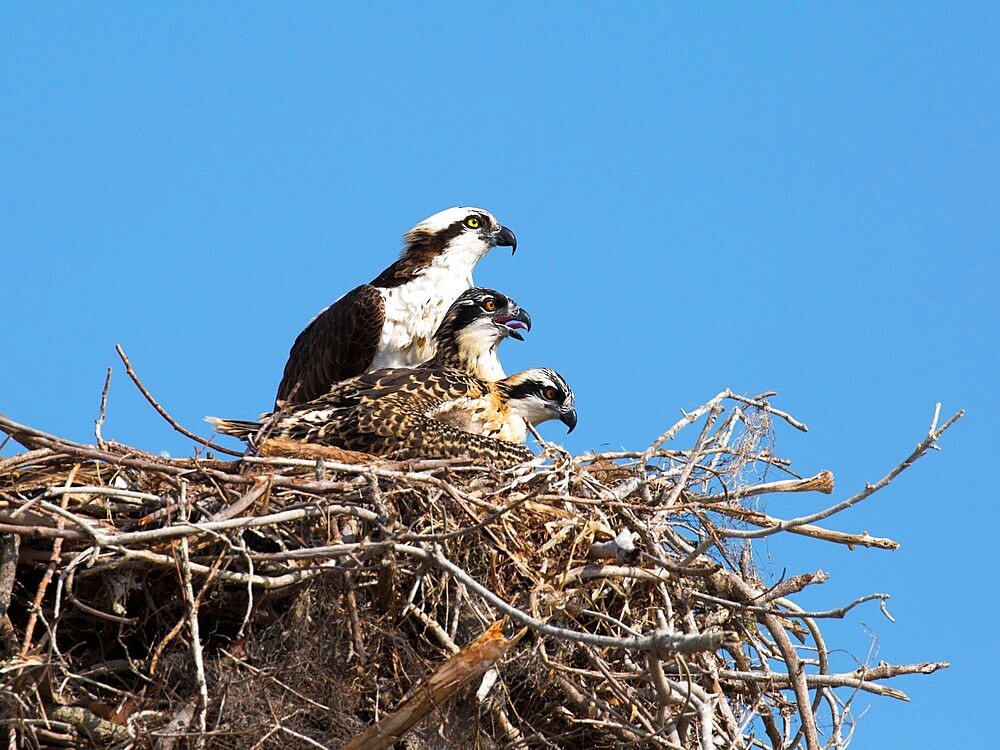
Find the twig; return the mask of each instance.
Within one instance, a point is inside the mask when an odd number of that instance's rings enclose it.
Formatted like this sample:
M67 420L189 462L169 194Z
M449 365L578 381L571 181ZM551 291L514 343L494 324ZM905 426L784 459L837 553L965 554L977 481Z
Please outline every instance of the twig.
M378 515L365 509L351 506L330 505L323 507L316 506L282 511L264 516L251 516L215 521L192 523L183 521L173 525L147 531L107 533L102 532L77 517L72 517L78 524L94 541L98 547L123 547L127 545L138 545L233 529L244 529L320 517L326 515L348 515L371 521L380 520Z
M864 490L841 502L818 512L808 515L783 521L775 526L754 531L732 529L720 530L720 533L730 538L754 539L769 536L779 531L790 530L823 519L840 512L866 499L889 484L897 476L927 452L946 431L965 414L964 410L960 410L938 429L933 429L937 418L927 436L912 453L880 480L873 484L867 484Z
M715 404L710 411L700 434L667 500L663 503L663 507L668 509L674 506L687 484L689 478L700 460L701 452L708 438L711 429L722 410L721 404Z
M818 526L803 523L791 526L785 526L783 529L795 534L845 545L852 549L856 546L894 551L900 547L893 539L873 537L866 532L855 534L826 529ZM789 523L758 511L732 506L719 506L712 508L714 512L733 517L766 529L781 529L782 525ZM740 532L743 530L717 529L717 533L722 537L745 538L741 533L731 533L735 531Z
M622 638L604 636L552 626L534 618L502 600L491 591L480 584L461 568L450 561L437 549L427 549L410 545L395 544L392 549L435 563L503 613L534 631L557 639L603 647L620 648L639 652L652 651L695 653L702 651L712 651L720 647L727 636L724 632L693 636L658 633L649 636Z
M85 708L77 706L69 706L53 705L48 708L48 718L53 721L68 723L81 738L86 738L103 745L111 745L124 742L130 739L129 732L123 727L109 721L104 720Z
M295 731L283 725L278 725L281 731L306 743L307 744L320 750L330 750L327 746L322 744L303 734Z
M834 489L834 474L826 469L813 476L805 479L783 480L736 488L724 493L698 496L697 500L701 504L715 503L725 501L735 501L740 499L772 493L817 491L826 494L831 494Z
M786 617L822 619L827 618L842 619L848 612L861 604L874 600L878 600L883 604L891 595L877 593L860 597L849 604L839 608L814 612L794 610L794 611L779 610L736 602L709 595L698 591L691 591L690 596L699 600L715 604L728 609Z
M107 400L112 372L112 368L108 366L100 403L99 416L95 423L95 436L99 447L105 449L106 445L101 432L102 426L105 420Z
M160 495L115 487L87 486L78 486L74 487L54 487L46 489L43 497L56 497L68 494L77 495L99 495L120 498L127 498L139 501L162 501L163 499Z
M726 393L727 397L742 403L753 406L782 419L795 428L803 432L808 432L808 427L803 423L797 420L787 413L771 406L765 399L777 394L773 390L752 399L742 396L727 389Z
M876 684L871 680L888 679L906 674L930 674L936 671L951 667L949 662L926 662L912 665L894 665L884 664L872 669L862 669L852 673L820 675L813 674L805 675L805 682L810 689L821 687L850 687L871 693L904 701L909 701L907 694L900 690L886 686ZM792 686L792 678L788 674L752 672L747 672L719 669L720 679L762 683L785 688Z
M60 558L60 554L63 538L56 536L50 561L38 586L32 608L25 629L20 656L23 661L31 650L33 631L38 618L45 592L52 578ZM70 471L65 482L67 488L72 484L81 466L78 462ZM57 528L61 531L64 521L61 516L57 523ZM64 510L69 496L64 496L62 510Z
M199 733L195 740L195 747L204 747L205 741L206 720L209 701L204 665L198 615L199 603L194 594L192 580L187 537L182 535L179 542L180 558L180 570L182 586L187 613L187 621L190 633L192 655L195 668L195 680L199 695L199 699L195 716ZM182 481L180 489L181 520L186 520L188 509L186 498L186 484Z
M672 439L681 429L694 422L704 414L716 408L728 394L728 390L720 393L708 402L689 413L685 413L682 419L677 422L653 441L640 457L640 466L647 464L654 453L658 451L662 444Z
M0 648L5 647L5 642L14 637L14 627L10 620L8 613L16 577L17 565L19 557L20 537L16 534L0 532Z
M126 372L143 395L158 413L178 432L200 444L222 453L234 456L241 457L242 453L218 445L209 440L205 440L177 423L155 399L143 385L134 371L128 358L120 345L116 343L116 351L126 367Z
M307 703L326 712L332 711L331 708L321 703L317 702L300 692L290 687L267 672L256 667L244 660L234 655L225 649L219 649L223 654L241 668L245 669L252 674L267 680L277 685L284 690Z

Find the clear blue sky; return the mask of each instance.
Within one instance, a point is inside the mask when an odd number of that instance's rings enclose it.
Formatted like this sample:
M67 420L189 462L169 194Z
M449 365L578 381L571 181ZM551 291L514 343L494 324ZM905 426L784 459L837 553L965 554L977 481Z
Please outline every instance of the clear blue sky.
M774 576L824 568L833 578L804 602L830 608L872 591L890 592L894 625L870 606L836 627L836 643L864 658L872 628L888 661L951 660L951 671L896 682L914 698L909 705L862 695L855 710L870 704L852 747L986 747L996 736L986 713L995 693L996 545L988 450L1000 419L997 397L1000 158L1000 4L904 3L632 5L622 12L595 4L217 4L24 4L5 6L0 39L0 292L3 302L0 410L16 420L77 440L91 441L106 367L114 367L105 437L186 456L193 447L151 411L128 380L113 350L121 342L150 390L181 423L208 434L202 416L252 417L270 406L290 342L318 310L395 259L401 234L422 218L453 204L487 207L518 234L519 253L495 252L478 267L476 280L510 294L533 315L534 331L501 351L508 371L539 365L557 368L576 389L580 427L568 437L557 423L542 431L574 450L644 447L679 415L726 387L748 394L777 389L777 403L810 425L808 436L779 428L776 447L803 475L833 469L841 499L882 476L924 436L936 401L970 412L941 445L883 493L828 525L898 539L899 552L831 549L817 542L770 548ZM821 507L818 498L773 499L776 515Z

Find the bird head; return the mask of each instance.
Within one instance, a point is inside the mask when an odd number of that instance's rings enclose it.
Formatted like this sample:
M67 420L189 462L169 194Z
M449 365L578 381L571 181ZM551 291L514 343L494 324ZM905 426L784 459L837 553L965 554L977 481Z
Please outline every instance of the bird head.
M531 330L531 317L512 300L496 290L474 287L464 291L449 308L435 334L435 356L425 364L435 367L447 367L471 373L490 381L505 377L496 355L499 345L507 337L523 340L522 331Z
M515 235L509 228L501 225L493 215L483 209L471 207L453 207L437 213L421 222L403 236L406 247L430 244L439 247L443 252L452 249L467 249L481 257L492 248L498 246L509 246L516 253L517 243Z
M499 386L508 392L508 410L534 425L552 419L560 419L568 428L568 432L572 432L577 423L577 415L574 404L574 395L572 390L561 376L553 370L546 368L537 368L520 372L498 382Z
M439 341L446 336L469 339L481 343L476 348L488 349L507 336L523 341L521 330L531 331L531 317L511 299L498 291L488 288L472 287L461 294L446 313L436 337Z

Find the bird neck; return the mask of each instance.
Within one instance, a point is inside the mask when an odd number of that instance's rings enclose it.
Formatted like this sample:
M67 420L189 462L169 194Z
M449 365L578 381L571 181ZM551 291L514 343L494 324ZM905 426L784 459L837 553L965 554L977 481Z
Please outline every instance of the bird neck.
M457 337L443 336L437 342L437 350L433 359L428 362L426 366L454 369L490 382L502 379L506 376L499 361L497 352L501 339L497 339L490 345L483 346L481 340L470 335L464 336L460 333Z
M437 254L433 257L423 273L430 275L437 275L455 278L461 278L466 288L472 286L472 273L475 266L488 252L492 248L480 238L472 235L461 235L450 242Z
M462 234L445 238L439 235L417 234L411 238L396 261L371 282L373 286L387 288L401 285L421 276L444 279L461 284L461 291L472 285L472 269L492 247L476 235Z

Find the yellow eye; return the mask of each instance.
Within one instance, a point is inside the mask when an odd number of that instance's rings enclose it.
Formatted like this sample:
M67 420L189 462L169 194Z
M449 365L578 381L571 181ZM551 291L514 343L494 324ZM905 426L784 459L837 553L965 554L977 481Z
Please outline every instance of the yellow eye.
M546 388L543 392L544 397L548 400L555 400L557 395L556 389L551 388Z
M495 311L497 306L495 300L492 298L487 298L483 303L483 308L487 311Z
M465 221L466 226L470 228L478 228L480 225L480 219L476 216L469 216Z

